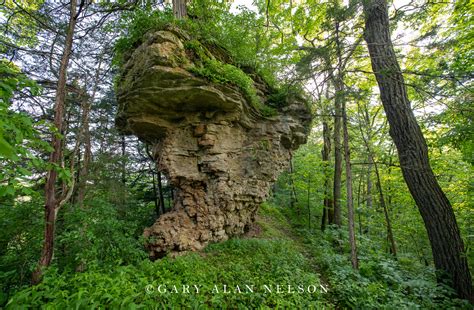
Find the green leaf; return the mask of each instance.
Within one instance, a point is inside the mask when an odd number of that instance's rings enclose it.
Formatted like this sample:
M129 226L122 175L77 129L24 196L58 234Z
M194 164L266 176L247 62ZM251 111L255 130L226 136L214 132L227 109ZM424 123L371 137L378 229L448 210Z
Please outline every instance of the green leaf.
M13 160L15 157L14 150L12 146L0 135L0 156L2 156Z

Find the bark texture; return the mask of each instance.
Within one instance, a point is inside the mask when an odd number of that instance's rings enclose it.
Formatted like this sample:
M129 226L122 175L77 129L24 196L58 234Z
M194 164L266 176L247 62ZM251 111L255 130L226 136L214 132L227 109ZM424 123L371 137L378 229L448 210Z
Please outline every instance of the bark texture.
M182 19L187 17L187 15L186 0L174 0L172 1L173 7L173 12L175 17L179 19Z
M365 18L365 31L364 35L369 49L373 70L379 86L383 105L390 127L390 134L397 148L403 176L423 218L431 244L435 267L439 270L438 281L448 280L449 284L454 288L460 297L474 302L472 283L463 244L453 210L451 205L438 183L429 163L427 146L421 130L411 109L404 81L390 37L389 21L387 4L386 0L369 0L363 2Z

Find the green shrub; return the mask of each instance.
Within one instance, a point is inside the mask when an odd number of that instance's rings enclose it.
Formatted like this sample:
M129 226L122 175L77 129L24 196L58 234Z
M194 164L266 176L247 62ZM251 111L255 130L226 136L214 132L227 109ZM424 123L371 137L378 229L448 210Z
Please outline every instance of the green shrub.
M6 303L11 294L30 283L31 273L34 269L37 263L40 254L43 234L44 217L42 213L43 209L40 197L27 203L17 203L13 206L7 205L0 205L0 307Z
M58 224L57 247L57 265L64 269L72 270L88 268L91 264L103 267L137 263L147 257L141 237L145 224L140 222L151 217L149 208L139 204L131 204L127 206L128 214L123 214L119 208L100 198L96 198L87 202L86 207L82 208L75 205L69 205L64 209ZM140 214L142 218L138 219Z
M147 32L155 30L162 29L166 25L174 22L175 19L171 10L169 9L163 11L158 10L154 11L135 10L129 13L125 13L119 26L122 30L122 35L116 42L114 48L115 52L113 62L116 66L120 66L124 61L127 54L132 50L138 47L142 42Z

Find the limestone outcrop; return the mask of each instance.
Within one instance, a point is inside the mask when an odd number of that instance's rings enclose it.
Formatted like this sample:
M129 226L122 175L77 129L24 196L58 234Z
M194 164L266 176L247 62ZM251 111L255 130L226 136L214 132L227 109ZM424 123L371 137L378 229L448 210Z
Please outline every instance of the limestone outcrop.
M174 187L173 209L159 218L154 225L144 231L151 258L161 257L167 253L202 249L207 243L226 240L231 236L243 234L254 220L259 205L267 198L270 187L280 173L289 163L290 153L306 140L309 128L310 114L301 98L293 97L287 98L285 104L278 108L274 116L266 117L251 104L241 89L229 83L225 84L213 83L192 73L196 65L197 56L187 46L190 39L187 34L176 28L169 27L163 30L149 33L141 45L132 52L122 69L117 95L119 106L116 124L123 132L135 135L153 146L153 155L162 171ZM256 75L252 75L253 81L259 97L264 103L270 92L267 85ZM206 49L207 56L224 62L223 54L214 55Z

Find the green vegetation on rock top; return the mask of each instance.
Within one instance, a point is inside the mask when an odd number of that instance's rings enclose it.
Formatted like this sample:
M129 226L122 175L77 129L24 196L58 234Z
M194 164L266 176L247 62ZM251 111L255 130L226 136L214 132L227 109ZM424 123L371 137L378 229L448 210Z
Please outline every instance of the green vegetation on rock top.
M271 60L263 54L257 55L254 47L255 39L248 31L242 31L242 27L231 27L234 23L239 22L249 24L257 22L254 15L247 13L236 15L220 12L224 17L222 27L217 27L214 23L205 23L200 19L196 20L192 19L176 20L170 10L148 12L140 12L135 14L131 23L127 24L126 34L119 39L115 46L115 64L120 66L127 58L130 53L142 43L147 33L165 29L182 29L191 39L182 38L186 48L194 54L196 66L188 70L193 73L209 80L214 83L236 85L251 105L264 116L269 117L277 114L276 108L287 105L287 96L296 93L302 93L296 84L291 86L280 84L275 77L275 66ZM253 80L241 67L251 68L255 76L268 87L269 94L261 94L266 98L265 103L258 95ZM229 32L230 28L235 32L233 37L241 39L229 40Z

